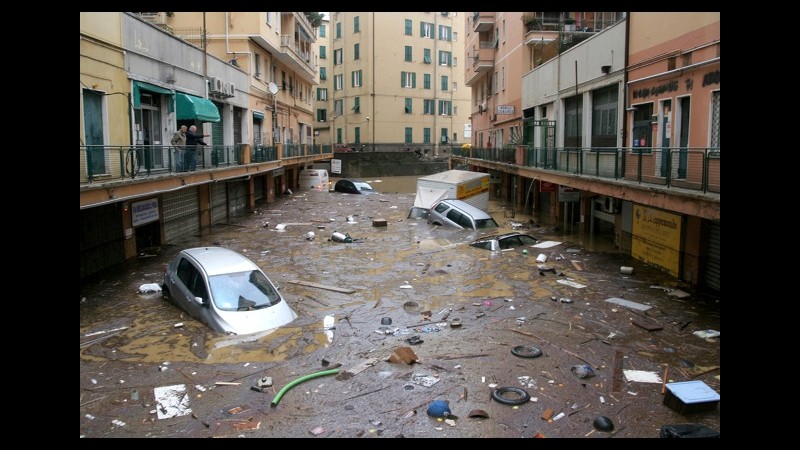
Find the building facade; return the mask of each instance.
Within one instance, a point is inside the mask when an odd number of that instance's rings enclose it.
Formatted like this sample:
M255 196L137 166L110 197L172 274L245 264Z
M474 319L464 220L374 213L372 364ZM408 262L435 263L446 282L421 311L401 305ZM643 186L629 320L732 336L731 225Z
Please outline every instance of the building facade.
M232 17L221 12L210 18L200 13L81 13L80 90L80 261L82 278L142 254L156 253L163 244L177 244L208 232L213 225L227 222L233 217L252 211L257 201L271 202L288 188L295 188L298 171L311 164L332 158L332 152L312 145L311 90L313 67L313 31L303 13L265 13L263 20L281 21L280 31L272 31L278 50L267 78L264 51L258 60L243 49L229 57L227 51L231 44L223 26ZM196 126L205 141L196 147L173 145L170 140L181 125ZM183 16L198 29L176 28L168 22ZM305 19L305 33L291 26ZM263 18L246 16L241 19L260 23ZM263 78L281 80L274 88ZM219 33L208 33L208 25L219 27ZM190 37L197 36L200 46L192 44ZM267 42L250 36L248 42ZM202 37L213 36L214 46ZM309 76L294 77L303 69Z
M325 73L316 92L316 118L320 128L320 141L358 150L396 150L406 148L422 148L434 155L445 154L449 148L469 141L470 126L469 119L470 90L464 87L462 73L464 41L459 35L464 27L465 13L443 12L332 12L327 22L318 29L321 69Z

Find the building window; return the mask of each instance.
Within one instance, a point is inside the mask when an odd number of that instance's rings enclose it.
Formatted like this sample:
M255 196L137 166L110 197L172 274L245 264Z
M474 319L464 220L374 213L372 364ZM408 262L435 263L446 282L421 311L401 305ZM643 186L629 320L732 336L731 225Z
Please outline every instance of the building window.
M439 64L443 66L451 66L452 64L452 53L447 51L441 51L440 49L439 54Z
M434 24L430 23L421 22L420 25L420 36L424 38L428 38L433 39L433 34Z
M431 142L431 128L424 128L423 131L423 143L428 144L432 143Z
M356 43L355 45L354 43L354 60L359 60L360 58L360 44Z
M404 110L406 114L411 114L412 112L412 98L405 98L405 106Z
M447 143L448 141L448 129L446 128L442 128L441 131L441 143Z
M453 33L452 31L452 41L458 41L458 33L454 31Z
M506 24L505 19L503 19L502 24L502 41L505 42L506 40Z
M617 119L618 97L618 85L613 85L593 91L592 103L593 107L592 112L592 136L591 147L616 147L617 143Z
M343 88L343 74L337 74L339 75L334 75L334 90L342 90Z
M256 78L260 78L261 74L261 66L260 62L261 58L259 54L255 53L253 54L254 60L254 66L255 72L254 77Z
M692 63L692 54L690 51L689 53L683 54L682 57L682 67L686 67L691 65Z
M343 49L335 49L334 52L334 65L341 65L343 61Z
M439 114L442 115L452 115L452 103L451 101L443 100L439 100Z
M326 109L317 109L317 121L320 122L326 122L327 120L327 113Z
M326 37L326 25L320 25L318 29L318 33L319 37Z
M711 109L712 115L711 119L710 142L713 151L719 152L720 142L720 91L716 91L712 93L712 100Z
M319 49L319 55L321 59L326 59L327 57L326 46L320 46Z
M441 90L446 92L447 90L448 92L449 84L448 76L441 76Z
M648 147L642 151L649 154L652 150L652 127L651 123L653 110L653 103L635 105L635 109L633 115L632 146L635 148ZM593 130L592 146L595 146L594 128Z
M405 30L404 34L410 36L412 33L412 20L410 19L405 19Z
M431 89L431 75L426 73L424 76L423 88L426 89Z
M565 121L564 128L565 132L564 143L565 147L573 147L578 148L582 146L582 99L583 95L579 94L566 99L564 104L565 112Z
M337 144L342 144L342 130L341 128L337 128Z
M336 99L338 100L334 100L334 115L338 117L343 115L343 99Z
M431 115L435 114L434 101L433 99L424 99L424 114L427 115Z
M317 100L320 101L326 101L327 99L327 88L317 88Z
M357 114L360 113L360 97L354 97L353 100L353 106L351 109L353 112Z
M416 73L412 72L401 72L401 87L406 88L416 88Z
M454 93L457 89L457 82L452 82L452 91L454 91Z
M326 67L320 67L320 80L326 80L327 78L326 71Z
M355 139L354 143L356 144L360 144L361 143L360 134L360 127L355 127L354 129Z
M352 87L360 87L362 84L362 70L359 70L351 72L351 81Z
M452 40L452 34L451 27L442 25L439 25L439 40L450 41Z
M405 144L409 144L413 142L412 136L413 138L413 128L411 127L406 127L405 130Z
M494 89L493 93L496 94L498 93L499 84L498 81L498 71L495 71L494 74L493 82Z
M360 31L360 27L359 16L355 16L354 19L354 33L359 33Z
M336 29L335 38L341 38L341 23L336 23Z
M408 62L412 62L412 46L405 46L405 61Z
M502 76L501 78L502 88L501 88L504 92L506 88L506 77L505 66L503 66L501 70L502 70Z
M676 67L676 62L677 58L675 57L671 57L667 59L667 70L670 71L675 69Z
M423 61L425 64L431 64L431 51L429 48L425 48L424 50L424 54Z

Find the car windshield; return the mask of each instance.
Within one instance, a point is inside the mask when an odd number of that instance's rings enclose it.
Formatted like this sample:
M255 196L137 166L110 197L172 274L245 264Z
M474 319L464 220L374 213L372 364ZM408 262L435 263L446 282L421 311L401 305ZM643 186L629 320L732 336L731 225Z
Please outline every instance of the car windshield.
M218 309L229 311L243 311L259 309L271 306L280 302L280 297L264 274L257 270L243 272L224 274L209 277L209 283L211 290L211 296Z
M371 185L361 182L354 182L354 184L358 190L363 192L364 193L369 193L373 192Z

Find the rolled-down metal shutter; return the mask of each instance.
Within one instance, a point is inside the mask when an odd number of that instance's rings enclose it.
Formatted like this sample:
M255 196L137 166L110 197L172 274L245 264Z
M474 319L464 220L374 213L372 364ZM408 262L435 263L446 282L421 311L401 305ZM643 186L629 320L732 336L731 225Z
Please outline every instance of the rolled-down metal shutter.
M540 192L538 197L537 212L542 215L548 216L552 216L552 203L551 201L552 197L551 192Z
M227 223L228 219L227 200L227 191L225 183L213 183L211 190L211 224Z
M164 217L163 222L165 239L165 243L172 243L182 238L193 236L199 232L199 212L198 189L196 186L165 194L162 196Z
M125 261L121 201L113 204L89 208L80 211L79 239L80 243L80 279L117 264Z
M243 215L247 212L247 186L245 181L233 181L227 183L228 187L229 211L230 217L235 217Z
M709 221L709 235L708 256L704 278L704 284L708 287L720 292L720 221Z
M254 200L257 202L264 199L264 182L265 176L259 176L254 178Z

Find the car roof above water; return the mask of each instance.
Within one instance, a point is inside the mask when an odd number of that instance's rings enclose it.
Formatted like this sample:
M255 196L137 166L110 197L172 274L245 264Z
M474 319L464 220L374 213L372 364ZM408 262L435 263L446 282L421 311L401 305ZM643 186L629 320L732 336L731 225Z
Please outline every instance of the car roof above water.
M446 204L450 206L455 207L467 213L477 220L480 219L488 219L492 217L486 212L466 202L461 200L451 199L444 199L438 203ZM435 205L431 208L433 209L437 206Z
M206 273L210 276L228 273L234 273L247 271L258 270L258 267L246 257L232 250L221 247L200 247L182 250L184 253L196 261L202 266Z

